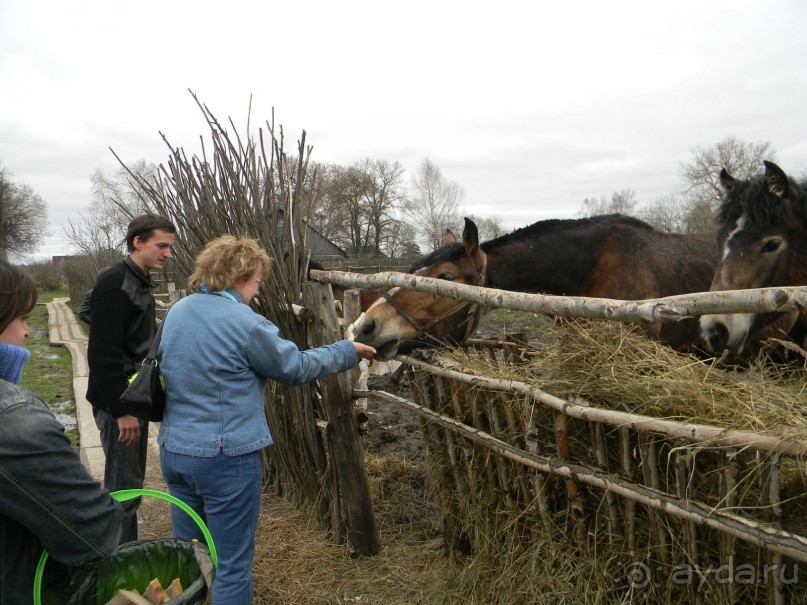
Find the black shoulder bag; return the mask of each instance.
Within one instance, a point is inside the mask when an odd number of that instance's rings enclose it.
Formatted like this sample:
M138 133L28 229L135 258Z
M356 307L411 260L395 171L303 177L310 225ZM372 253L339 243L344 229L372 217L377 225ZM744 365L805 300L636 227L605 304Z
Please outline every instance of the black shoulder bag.
M146 357L142 362L141 367L131 378L128 386L120 398L120 409L125 413L146 420L158 422L162 420L166 400L164 387L156 356L160 343L163 324L161 323L152 341Z

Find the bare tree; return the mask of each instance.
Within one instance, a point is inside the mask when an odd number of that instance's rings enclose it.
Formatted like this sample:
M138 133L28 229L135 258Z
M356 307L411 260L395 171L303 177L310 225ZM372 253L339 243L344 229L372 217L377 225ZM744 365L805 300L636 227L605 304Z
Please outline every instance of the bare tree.
M9 172L0 165L0 258L5 258L7 253L13 253L19 256L25 256L34 252L38 249L47 233L47 205L42 199L30 186L23 184L16 184L11 181Z
M68 226L63 229L66 236L75 252L91 258L90 268L93 272L125 253L125 236L128 224L133 217L153 210L144 191L141 182L155 182L155 167L143 161L132 164L131 172L137 175L140 181L132 177L130 172L123 168L110 175L98 170L91 177L93 192L92 199L85 213L79 213L78 220L68 220Z
M688 209L686 200L680 196L673 194L658 197L654 202L640 208L637 213L637 217L659 230L670 233L678 233L687 231L687 221Z
M316 222L323 220L327 215L327 205L324 196L325 178L327 174L327 165L310 161L308 170L304 176L304 182L301 191L301 196L300 201L301 205L299 210L304 218L316 229L321 233L325 233L324 229ZM289 160L296 163L296 158L290 156Z
M381 252L382 244L391 230L397 227L394 212L405 199L404 192L402 188L404 170L399 162L391 162L384 160L374 160L366 159L363 163L364 168L371 177L370 186L365 198L366 214L368 225L367 250L376 256Z
M635 191L628 189L624 189L613 193L610 200L604 196L597 198L585 198L578 213L579 216L585 217L616 213L627 215L635 215L638 203Z
M93 197L105 205L118 207L125 226L132 217L154 210L141 182L156 183L156 165L141 160L125 168L121 168L111 175L106 174L99 169L92 175L91 180L93 187ZM133 177L133 173L138 178Z
M396 220L391 223L386 231L382 244L386 254L392 258L400 258L409 259L421 257L421 250L416 241L416 231L413 225L403 221Z
M348 167L342 166L333 167L328 188L329 210L333 213L330 217L331 228L328 232L335 242L357 254L365 252L367 248L367 231L366 210L364 204L368 194L373 189L372 178L359 164L354 164Z
M86 213L79 213L78 220L68 219L68 226L63 228L64 233L75 252L88 256L98 256L107 254L111 252L125 253L125 235L130 218L116 205L107 198L96 196L88 207ZM99 260L98 267L109 263Z
M716 227L715 222L715 207L714 203L707 200L691 200L687 202L686 209L683 221L682 231L687 233L708 232L715 231Z
M776 161L776 152L770 142L748 143L740 140L733 136L728 136L721 141L708 147L695 147L691 149L692 159L680 165L683 192L687 199L692 211L702 213L705 208L716 209L723 195L723 189L719 181L720 170L724 168L736 178L747 179L761 170L763 160Z
M366 158L349 166L333 165L319 165L320 177L316 184L316 199L310 216L313 224L324 235L339 245L357 254L377 255L382 252L396 226L395 212L402 204L405 198L402 182L404 171L398 162Z
M428 159L424 159L418 168L412 182L414 192L408 202L409 214L418 230L432 250L440 247L444 233L446 229L455 229L460 222L458 211L459 206L464 196L464 190L455 182L445 180L439 167Z
M312 226L325 237L333 241L344 248L348 248L349 238L345 227L349 222L347 216L339 205L334 201L335 184L343 167L335 164L319 163L311 161L307 176L308 182L306 189L307 195L302 198L304 215Z

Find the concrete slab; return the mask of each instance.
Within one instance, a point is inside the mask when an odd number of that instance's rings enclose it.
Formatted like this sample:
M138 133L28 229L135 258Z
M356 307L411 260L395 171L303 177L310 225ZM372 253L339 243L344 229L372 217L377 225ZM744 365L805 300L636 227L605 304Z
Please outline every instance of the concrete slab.
M103 483L105 458L100 441L100 434L95 422L91 406L86 399L88 380L87 345L87 337L68 304L70 298L58 298L46 304L49 318L48 322L49 338L51 343L64 345L71 353L73 370L73 385L78 429L80 437L80 455L82 462L94 478ZM149 438L149 464L159 460L156 438L160 423L150 423Z

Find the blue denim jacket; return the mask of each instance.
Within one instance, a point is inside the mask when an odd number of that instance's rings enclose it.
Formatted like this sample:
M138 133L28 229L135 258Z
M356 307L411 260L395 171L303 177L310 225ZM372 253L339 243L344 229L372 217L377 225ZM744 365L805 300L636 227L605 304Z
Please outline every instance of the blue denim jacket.
M241 302L237 294L230 291L231 297L210 294L194 293L173 305L165 320L158 358L166 389L166 407L157 442L171 452L211 458L221 453L240 456L273 444L264 411L264 383L268 377L287 385L297 385L354 367L358 360L352 342L344 341L301 352L293 342L282 338L274 324Z
M32 602L34 573L43 548L49 552L48 570L61 563L70 566L110 555L117 547L121 531L122 508L89 474L72 448L62 426L44 402L18 385L0 379L0 605L20 605Z

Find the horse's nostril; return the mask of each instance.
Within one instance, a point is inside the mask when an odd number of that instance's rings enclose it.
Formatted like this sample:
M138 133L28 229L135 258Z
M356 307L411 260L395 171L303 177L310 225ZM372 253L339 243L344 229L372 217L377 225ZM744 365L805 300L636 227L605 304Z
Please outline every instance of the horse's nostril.
M707 341L709 346L713 352L720 352L724 350L728 342L728 330L725 324L717 322L711 325L706 336Z
M361 331L362 335L367 336L373 333L375 329L375 320L370 320L372 321L366 322Z

